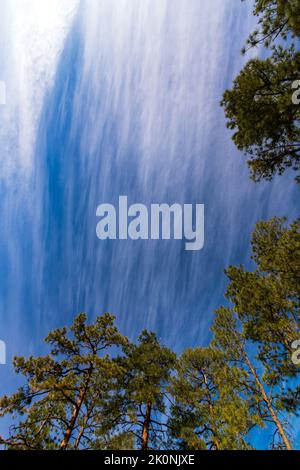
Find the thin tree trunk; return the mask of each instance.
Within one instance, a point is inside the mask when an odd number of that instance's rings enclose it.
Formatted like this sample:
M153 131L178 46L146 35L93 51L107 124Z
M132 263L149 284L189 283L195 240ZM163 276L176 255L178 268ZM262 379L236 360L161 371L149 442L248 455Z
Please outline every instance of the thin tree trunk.
M148 448L149 436L149 432L151 417L151 402L149 401L147 401L146 406L146 410L145 417L143 425L142 436L142 450L147 450Z
M283 442L287 450L292 450L292 446L284 430L283 426L276 413L260 379L246 352L244 352L246 361L258 387L260 391L264 401L270 413L270 415L274 422L280 435Z
M210 412L212 418L212 422L214 418L214 409L210 391L209 388L206 372L203 373L204 383L208 393L208 400ZM221 445L219 439L218 439L216 430L213 427L212 432L213 434L212 441L216 448L216 450L220 450L221 449Z
M74 449L77 449L80 443L80 441L83 435L86 428L86 427L88 420L88 415L87 415L84 420L84 422L76 439L75 446L74 444Z
M60 450L65 450L66 449L68 445L73 431L80 411L82 405L84 400L84 398L88 388L92 373L93 367L91 367L89 371L87 379L83 389L81 391L78 398L76 405L74 405L73 411L69 424L67 428L63 439L61 443Z

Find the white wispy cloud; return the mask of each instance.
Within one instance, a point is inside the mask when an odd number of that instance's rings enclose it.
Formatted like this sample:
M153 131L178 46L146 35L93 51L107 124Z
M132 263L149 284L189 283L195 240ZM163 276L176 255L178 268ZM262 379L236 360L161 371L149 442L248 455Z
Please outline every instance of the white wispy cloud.
M36 140L37 128L45 96L53 84L57 63L67 35L78 6L78 0L2 0L0 4L1 12L0 27L3 31L3 46L0 53L2 66L0 79L5 80L7 93L6 106L1 106L0 115L0 139L2 151L0 155L1 177L7 178L14 174L17 169L21 170L23 175L30 173L33 163L33 153Z

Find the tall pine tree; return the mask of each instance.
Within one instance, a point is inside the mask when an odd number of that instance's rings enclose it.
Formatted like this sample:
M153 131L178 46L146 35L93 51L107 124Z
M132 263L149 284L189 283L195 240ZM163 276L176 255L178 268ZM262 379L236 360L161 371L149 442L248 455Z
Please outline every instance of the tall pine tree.
M0 401L0 415L11 414L19 420L18 424L11 426L9 436L0 440L8 449L70 449L91 448L97 429L105 424L101 422L101 412L115 387L122 370L115 360L110 359L106 352L112 347L116 348L125 346L127 341L118 331L114 324L114 317L108 314L98 317L92 325L86 324L86 314L79 314L68 332L67 328L61 328L52 332L47 336L46 341L51 347L50 355L34 358L15 357L14 362L16 372L25 376L27 383L11 396L5 396Z
M121 418L119 424L120 429L124 432L133 434L135 438L135 445L142 450L146 450L149 448L162 448L165 442L166 428L166 414L167 410L166 397L171 372L175 364L176 356L171 350L161 344L155 334L144 330L139 337L137 344L130 343L125 348L125 357L120 358L119 363L124 370L124 374L120 382L120 389L118 398ZM113 409L117 404L113 403Z
M172 381L170 389L174 403L171 409L172 416L169 422L170 434L181 449L213 449L217 450L234 449L247 449L251 447L247 442L247 435L253 423L248 403L241 397L244 372L237 367L229 365L222 351L210 347L202 348L187 349L178 360L175 376Z

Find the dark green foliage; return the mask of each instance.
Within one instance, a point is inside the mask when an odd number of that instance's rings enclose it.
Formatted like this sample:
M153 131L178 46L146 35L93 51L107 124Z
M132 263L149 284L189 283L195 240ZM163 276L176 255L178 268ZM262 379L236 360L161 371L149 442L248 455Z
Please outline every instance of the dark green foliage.
M258 404L260 416L270 418L277 424L272 412L298 413L300 404L299 387L295 381L299 374L300 369L291 361L293 341L300 338L300 282L300 225L299 220L287 227L285 219L274 218L268 221L259 222L253 234L252 242L253 258L257 266L255 271L250 272L241 267L232 266L226 270L229 281L226 297L232 302L232 309L222 308L217 311L214 326L214 342L228 357L233 364L237 361L244 366L252 382L246 388L250 390L249 399L255 388L262 399ZM263 375L255 371L255 364L259 364L259 369L263 371ZM254 362L250 358L250 352L256 355ZM262 386L266 396L263 397Z
M270 384L274 384L284 376L293 377L299 372L298 368L292 364L290 359L292 342L300 337L300 317L299 313L300 301L300 220L287 227L284 219L275 218L268 221L258 223L253 235L252 247L253 251L253 258L257 266L255 272L248 272L242 267L230 267L226 272L230 282L227 292L227 296L234 304L235 310L243 322L246 339L258 342L259 346L259 356L266 369L266 375Z
M155 334L144 330L139 337L137 344L128 344L125 349L125 357L120 359L120 364L125 371L120 388L123 417L121 421L122 428L134 435L137 447L142 448L161 446L166 432L165 420L166 406L166 402L165 397L170 378L170 375L175 363L176 355L166 347L161 345Z
M285 50L279 46L267 60L255 59L250 60L234 81L232 89L225 92L221 103L224 108L227 119L227 127L234 131L232 138L238 149L245 152L249 157L248 162L253 180L271 179L276 173L280 174L284 172L287 167L299 172L300 167L300 107L292 103L292 83L300 77L300 53L293 48Z
M298 51L300 34L300 0L255 0L253 12L258 18L258 28L251 34L243 51L262 43L273 52L271 56L264 60L256 58L249 61L234 80L232 89L225 92L221 103L224 108L227 119L227 127L234 131L233 140L239 150L248 155L248 164L250 168L251 176L254 181L269 180L276 174L281 174L289 167L298 172L300 168L300 107L293 102L293 91L300 74L300 55ZM300 177L297 173L296 181L300 182ZM275 42L279 37L281 42Z
M20 388L18 392L9 397L3 397L0 402L0 412L2 416L8 413L21 418L18 424L11 427L9 439L1 440L8 448L23 449L45 449L90 447L90 443L98 426L99 416L116 384L118 378L123 370L107 354L108 348L124 346L128 341L118 331L113 324L115 318L108 314L98 317L93 325L86 325L86 314L81 314L76 317L69 333L65 327L52 332L47 336L46 341L51 347L51 353L47 356L27 359L20 357L14 358L14 365L16 372L23 375L27 381L26 385Z
M170 389L174 402L172 409L172 416L169 422L172 436L176 439L179 447L186 449L214 449L218 450L231 449L246 449L250 447L246 442L245 438L252 424L248 403L241 396L242 389L240 385L243 378L243 372L237 367L231 367L220 350L209 348L196 348L186 350L178 360L176 376L173 378Z
M300 37L300 4L299 0L255 0L253 10L253 14L258 17L258 27L250 36L247 42L248 47L254 47L260 43L263 43L267 48L278 38L286 39L290 35L294 37Z

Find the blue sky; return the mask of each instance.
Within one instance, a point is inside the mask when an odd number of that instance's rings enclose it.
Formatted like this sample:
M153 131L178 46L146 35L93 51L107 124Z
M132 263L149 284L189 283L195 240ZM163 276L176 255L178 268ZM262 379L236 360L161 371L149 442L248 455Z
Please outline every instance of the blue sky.
M156 331L165 344L179 351L188 346L207 344L214 309L223 303L226 280L222 270L230 264L244 264L250 268L249 249L250 234L257 220L283 214L293 220L299 213L299 193L289 173L271 182L256 185L250 181L244 157L238 154L231 141L219 103L223 92L246 60L239 52L255 22L250 14L251 2L240 3L236 0L181 0L39 1L0 0L1 18L0 78L6 82L8 103L0 108L1 131L0 182L0 339L6 340L8 364L14 355L38 354L44 351L42 339L51 328L70 323L77 312L86 311L91 319L105 311L116 313L118 326L132 339L145 327ZM100 241L96 236L96 207L103 202L116 203L120 195L127 195L130 203L205 203L205 243L203 251L187 252L180 241ZM0 366L1 393L14 389L17 382L10 365Z

